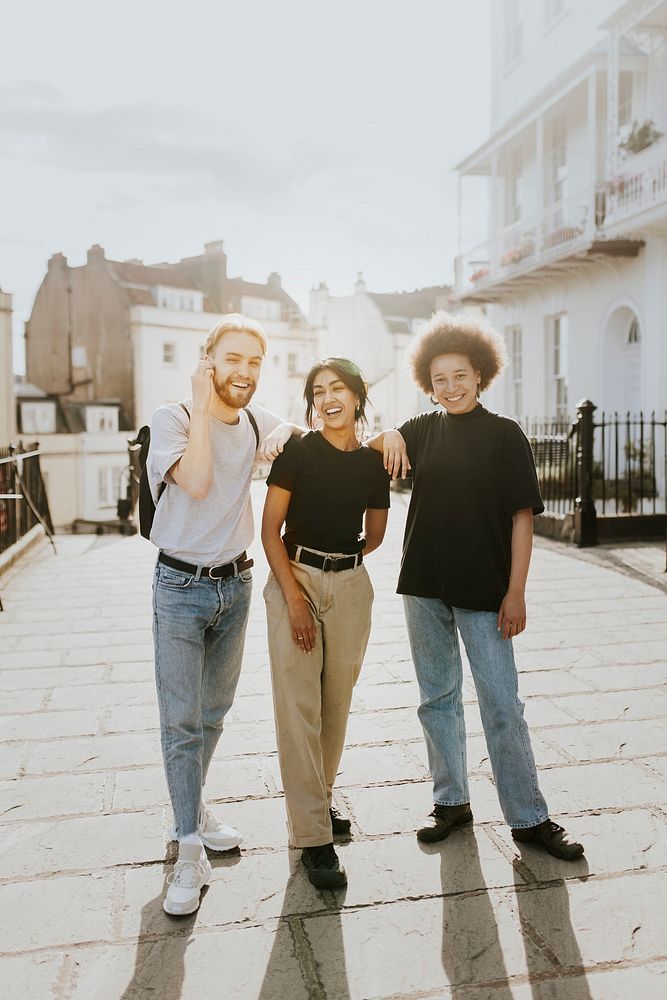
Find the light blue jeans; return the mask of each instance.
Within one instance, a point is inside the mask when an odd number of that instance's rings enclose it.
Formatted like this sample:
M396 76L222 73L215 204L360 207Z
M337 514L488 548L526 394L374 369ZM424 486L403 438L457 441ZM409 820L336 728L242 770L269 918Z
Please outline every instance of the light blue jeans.
M244 570L239 576L218 580L201 578L157 563L153 585L153 629L157 694L160 714L162 752L169 792L173 809L177 839L197 831L202 789L214 751L222 731L224 718L232 704L240 672L252 587L252 570Z
M541 793L527 726L523 714L524 705L518 694L518 682L511 639L502 640L497 628L497 613L467 610L448 606L438 599L404 596L404 606L411 651L420 690L419 718L423 728L434 789L434 803L444 805L456 805L470 802L466 758L466 738L462 691L462 662L456 628L462 637L474 680L493 775L504 819L513 828L525 828L539 824L548 818L547 805Z

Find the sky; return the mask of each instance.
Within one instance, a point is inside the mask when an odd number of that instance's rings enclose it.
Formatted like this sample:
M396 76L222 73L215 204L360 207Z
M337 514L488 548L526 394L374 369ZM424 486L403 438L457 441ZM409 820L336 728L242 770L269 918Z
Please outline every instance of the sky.
M62 251L73 265L83 264L88 246L101 243L109 258L166 261L201 253L205 242L223 239L230 275L261 282L274 270L305 311L310 288L325 280L333 295L350 294L359 270L371 291L392 291L450 282L458 246L457 177L452 167L487 138L489 126L489 0L215 0L114 0L114 4L83 0L25 0L5 10L0 81L0 288L15 295L15 370L22 371L21 331L51 254ZM465 206L466 246L482 240L480 206L474 199Z

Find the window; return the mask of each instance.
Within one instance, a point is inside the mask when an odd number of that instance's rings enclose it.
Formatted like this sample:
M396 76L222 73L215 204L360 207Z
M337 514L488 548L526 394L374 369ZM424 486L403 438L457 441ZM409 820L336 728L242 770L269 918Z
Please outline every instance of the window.
M193 311L202 312L204 307L204 297L203 292L189 289L183 290L170 287L158 286L156 290L156 295L157 305L162 308L183 311Z
M631 124L632 118L633 73L628 71L622 71L619 73L618 92L618 125L622 127Z
M121 483L123 475L123 468L118 466L104 466L98 468L98 507L115 507L120 495Z
M547 178L547 190L548 204L554 204L564 201L567 196L567 125L565 113L561 113L549 123L549 147L551 151L546 160Z
M288 362L288 374L298 374L298 357L297 353L291 352L288 355L287 364Z
M201 344L199 350L199 354L200 360L204 358L206 354L206 344Z
M506 65L509 66L519 58L523 50L523 23L520 13L520 6L521 0L505 0L505 51Z
M111 407L85 406L85 424L87 432L95 433L118 432L118 407Z
M382 416L379 414L375 414L373 422L373 433L376 434L381 432L383 428Z
M164 366L175 366L176 362L176 345L171 342L165 342L162 346L162 358Z
M522 151L520 147L513 150L509 159L509 170L507 178L507 216L506 223L510 225L521 220L522 212Z
M56 404L52 400L42 402L24 402L20 404L21 424L20 431L24 434L56 433Z
M626 346L631 346L639 344L641 341L641 337L639 325L637 318L633 317L629 327L626 339Z
M506 332L506 339L508 344L510 359L510 398L509 403L513 416L518 417L523 416L523 383L522 372L523 368L522 335L522 327L517 325L508 328Z
M566 313L551 318L550 370L551 392L553 415L558 419L565 419L568 415L568 381L567 377L568 363L568 317Z

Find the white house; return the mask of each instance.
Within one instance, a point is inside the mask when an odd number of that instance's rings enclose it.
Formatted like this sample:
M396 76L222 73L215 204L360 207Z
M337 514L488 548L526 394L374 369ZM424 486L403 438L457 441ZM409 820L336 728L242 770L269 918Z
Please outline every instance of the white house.
M338 297L331 295L324 282L311 292L309 319L317 334L320 357L342 356L356 361L369 384L370 407L367 414L371 433L399 423L423 409L427 402L408 376L406 365L406 352L413 336L438 308L447 308L450 302L450 290L446 285L397 293L373 293L368 291L363 276L359 272L353 295Z
M493 22L491 135L459 165L463 210L472 177L485 177L488 188L488 237L481 246L463 246L455 264L455 291L462 305L485 305L490 322L506 336L510 359L507 373L489 393L489 405L519 417L572 415L577 400L588 396L604 411L663 411L667 406L667 0L586 0L506 0L491 4Z
M28 383L16 382L16 404L18 431L25 446L35 441L39 444L41 472L48 497L52 520L55 530L67 530L77 521L107 522L117 519L117 499L126 495L128 470L128 432L119 429L119 405L115 403L68 403L57 397L48 396L44 391Z

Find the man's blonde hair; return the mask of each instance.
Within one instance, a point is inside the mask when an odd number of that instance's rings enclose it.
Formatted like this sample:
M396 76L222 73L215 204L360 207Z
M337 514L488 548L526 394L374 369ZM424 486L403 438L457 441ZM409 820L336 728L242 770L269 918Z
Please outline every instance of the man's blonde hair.
M231 313L223 316L219 323L209 332L205 345L206 354L211 354L223 334L230 332L241 332L250 334L258 340L262 349L262 356L266 355L268 348L266 335L260 323L240 313Z

